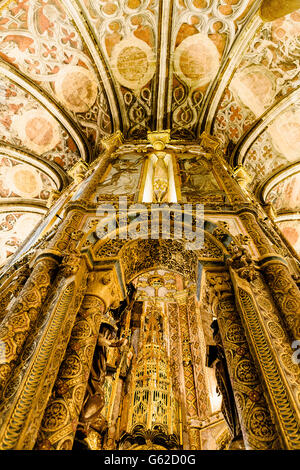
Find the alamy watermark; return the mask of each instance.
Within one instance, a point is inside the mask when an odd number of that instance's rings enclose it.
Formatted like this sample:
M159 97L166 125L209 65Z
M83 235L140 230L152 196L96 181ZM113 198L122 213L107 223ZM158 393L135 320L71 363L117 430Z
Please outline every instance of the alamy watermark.
M201 204L190 204L164 203L160 204L152 203L148 204L140 203L136 203L129 205L126 197L120 197L117 209L112 203L103 203L98 206L96 214L99 219L96 230L97 237L100 239L107 238L128 240L126 239L151 239L156 240L160 238L165 239L186 240L185 248L188 250L198 250L202 248L204 243L204 206Z

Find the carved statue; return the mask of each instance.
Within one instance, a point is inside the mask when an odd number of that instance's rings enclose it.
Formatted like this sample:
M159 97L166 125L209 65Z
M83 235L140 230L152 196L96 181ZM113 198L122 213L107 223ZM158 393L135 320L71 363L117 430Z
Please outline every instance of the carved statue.
M246 248L242 246L231 243L228 248L228 250L231 256L227 261L228 265L232 267L237 273L240 277L249 281L249 282L253 280L257 277L257 274L254 263Z
M100 331L98 338L87 388L82 410L80 415L79 424L79 428L82 433L86 435L90 427L100 432L104 430L105 422L101 415L101 411L105 405L104 384L106 376L107 362L107 350L111 347L119 347L126 344L127 339L123 338L119 340L115 340L115 331L111 329L111 325L102 325Z
M168 192L169 184L168 169L164 160L165 154L164 152L156 152L157 160L154 168L153 179L153 189L154 201L158 203L166 201Z
M225 420L230 430L232 437L230 448L233 449L239 449L244 448L242 442L242 437L238 414L236 409L235 400L228 371L226 359L220 336L217 320L214 320L211 326L213 330L213 337L216 343L215 347L210 345L207 360L208 367L214 367L218 386L217 387L218 394L222 394L222 401L221 410Z

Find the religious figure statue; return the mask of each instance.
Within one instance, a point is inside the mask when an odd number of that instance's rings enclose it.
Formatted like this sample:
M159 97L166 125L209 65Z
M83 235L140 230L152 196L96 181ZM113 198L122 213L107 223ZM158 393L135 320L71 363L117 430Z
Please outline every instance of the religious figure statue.
M111 347L119 347L126 344L127 340L124 337L119 340L115 339L115 331L111 329L110 325L102 325L98 338L87 388L82 410L80 415L79 424L79 428L82 433L86 435L90 427L101 433L105 428L106 423L101 415L101 411L105 404L104 384L106 376L107 364L107 350Z
M153 178L153 196L154 202L158 202L158 203L166 201L168 193L169 186L168 169L166 164L164 160L165 154L164 152L157 152L156 154L157 160L154 167Z
M253 261L246 248L242 246L231 243L228 248L228 250L231 256L227 261L228 265L232 267L237 273L240 277L249 281L249 282L253 280L257 277L257 272Z
M231 450L244 448L240 424L234 396L228 371L226 359L219 331L217 320L214 320L211 326L213 330L213 337L217 345L210 346L207 361L208 367L214 367L217 383L217 393L222 395L222 401L221 410L225 420L230 430L232 437L230 448Z

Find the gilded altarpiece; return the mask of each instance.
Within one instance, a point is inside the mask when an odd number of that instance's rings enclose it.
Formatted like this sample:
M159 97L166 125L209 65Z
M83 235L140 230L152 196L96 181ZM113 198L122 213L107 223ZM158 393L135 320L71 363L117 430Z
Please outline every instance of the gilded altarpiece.
M1 346L0 382L0 449L157 449L299 449L300 422L299 411L299 365L293 362L293 341L299 337L300 293L297 285L299 260L278 234L263 208L247 191L247 186L231 171L216 140L205 134L194 144L175 144L168 138L158 145L151 139L144 144L125 143L120 132L103 141L104 150L97 160L74 179L74 187L68 194L61 222L33 243L29 250L2 273L0 342ZM187 248L188 237L183 229L181 239L167 238L161 228L157 238L151 239L149 215L132 240L122 236L131 224L133 217L117 215L116 224L108 225L106 235L101 237L97 229L100 219L98 202L112 202L111 213L117 213L120 196L128 196L130 201L141 202L149 184L149 194L155 193L154 180L146 177L147 162L156 151L173 156L159 155L173 173L173 180L162 163L155 177L164 178L167 194L179 198L174 202L191 204L190 226L197 223L196 204L204 204L204 220L200 229L203 239L202 247L192 250ZM147 212L152 201L147 201L144 207ZM171 217L171 229L176 219Z

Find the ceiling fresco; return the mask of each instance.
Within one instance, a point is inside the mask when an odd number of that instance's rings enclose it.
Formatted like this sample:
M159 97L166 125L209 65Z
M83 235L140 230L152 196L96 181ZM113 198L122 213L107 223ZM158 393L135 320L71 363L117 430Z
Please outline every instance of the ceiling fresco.
M104 90L94 70L93 60L87 47L81 37L80 32L66 10L63 2L58 0L41 1L37 0L16 0L18 1L5 2L1 12L0 47L0 57L26 77L36 83L39 88L63 106L92 145L98 145L101 137L111 132L111 122Z
M19 86L0 74L0 140L14 147L24 148L24 150L37 155L54 162L66 169L70 168L80 159L80 155L73 139L64 127L33 97Z
M295 220L291 219L282 222L278 222L278 225L282 232L284 236L295 250L296 250L296 252L300 253L300 220Z
M214 135L218 136L222 135L221 140L225 149L229 142L237 143L256 120L287 95L299 87L300 79L300 47L299 43L300 29L300 13L297 11L285 17L261 26L249 44L248 49L244 52L232 78L225 90L216 113L214 127Z
M48 175L31 165L6 156L0 156L0 198L29 198L38 199L44 201L48 199L50 194L50 191L58 188Z
M294 211L300 211L300 173L297 173L288 177L276 185L269 193L266 198L266 202L272 203L277 213L287 212Z
M3 264L8 257L14 253L20 247L22 243L42 218L43 213L29 212L23 212L17 209L6 212L0 213L0 264Z
M67 173L80 161L90 163L96 159L102 149L101 139L120 129L127 142L146 141L148 131L171 130L171 140L195 142L204 130L217 138L231 166L244 165L250 177L249 188L264 201L272 203L278 214L296 214L299 210L299 182L298 169L290 174L285 172L300 161L300 9L272 21L261 19L259 12L261 0L0 0L0 199L2 262L12 254L46 211L51 194L66 187L70 179ZM133 185L137 191L140 184L137 176L143 163L139 154L130 164L131 172L128 176L116 165L106 177L103 188L118 178L126 178L128 188ZM295 236L299 221L292 218L277 223L287 234L287 223ZM17 237L18 221L25 216L22 230ZM271 183L276 174L276 184Z

